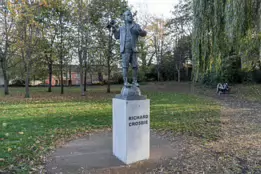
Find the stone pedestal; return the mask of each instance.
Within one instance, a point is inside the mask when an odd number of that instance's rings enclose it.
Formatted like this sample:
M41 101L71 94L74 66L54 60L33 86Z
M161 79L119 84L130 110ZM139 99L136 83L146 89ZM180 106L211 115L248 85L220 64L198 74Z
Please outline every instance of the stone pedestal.
M116 96L113 100L113 154L119 159L126 164L131 164L143 160L149 159L150 151L150 101L143 96L137 93L133 92L134 95L124 95L123 91L122 89L122 94Z

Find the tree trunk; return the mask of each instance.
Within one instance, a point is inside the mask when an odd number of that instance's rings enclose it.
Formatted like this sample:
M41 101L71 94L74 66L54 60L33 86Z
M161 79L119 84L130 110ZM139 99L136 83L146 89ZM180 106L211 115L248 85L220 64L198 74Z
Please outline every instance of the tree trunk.
M154 44L156 57L157 65L157 80L160 81L160 74L159 59L159 55L158 51L160 50L158 50L157 39L155 35L154 37Z
M69 67L66 67L66 72L65 70L66 78L65 76L66 80L65 79L66 82L66 86L68 87L69 86L68 77L68 73L67 68Z
M108 66L108 74L107 87L107 93L110 93L111 92L110 87L110 80L111 72L109 63L107 64ZM108 60L108 62L109 62L109 61Z
M156 53L157 67L157 81L160 81L160 77L159 66L159 61L158 54ZM156 47L156 49L157 49L157 48Z
M82 63L83 65L82 61L83 63L82 58L82 53L80 50L78 54L79 58L79 60L80 66L79 64L80 68L80 84L81 92L81 96L85 96L85 94L83 82L83 77L84 79L83 74L83 67Z
M259 31L261 34L261 3L259 6ZM261 64L261 43L260 41L259 50L259 60Z
M61 58L60 63L60 72L61 80L60 85L61 83L61 94L64 94L64 90L63 81L63 62L61 57L60 60Z
M23 49L22 51L22 55L25 65L26 74L25 85L25 98L30 98L30 93L29 88L30 78L31 62L31 47L30 49L32 42L32 29L33 28L29 27L29 32L30 30L27 46L29 47L25 49L25 52L24 51ZM26 28L23 29L25 29L24 31L24 35L26 41ZM23 54L25 53L25 55Z
M6 39L5 37L5 42L4 53L2 53L3 55L0 60L3 63L0 63L1 65L2 70L4 79L4 93L5 95L9 95L9 87L8 89L9 82L7 73L8 69L7 62L7 54L9 46L9 42L8 44L9 38L8 32L7 19L7 12L8 11L4 10L4 21L5 35ZM5 8L7 5L8 4L5 4Z
M178 75L178 82L180 82L180 69L176 63L176 68Z
M9 95L9 87L8 89L9 82L7 74L6 69L2 69L3 73L4 81L4 93L5 95Z
M48 65L49 75L49 79L48 92L52 92L52 62L49 62Z
M178 71L178 82L180 82L180 69L178 69L177 73Z
M112 40L111 29L109 29L109 36L108 51L107 66L108 73L107 88L107 93L110 93L111 92L110 87L110 81L111 69L110 64L112 53L111 55L112 49L111 51L112 47Z
M159 66L158 64L157 71L157 80L160 81L160 73Z
M84 77L84 90L86 93L87 79L87 63L85 60L85 64Z
M27 66L26 69L26 73L25 88L25 98L30 98L29 84L30 82L30 64L29 63L25 66ZM29 59L28 57L27 59Z
M85 47L83 53L84 67L84 78L83 76L84 80L83 84L84 88L84 92L86 92L87 80L87 56L88 58L87 51L87 41L85 38L86 49Z
M83 83L84 76L83 76L83 68L82 67L80 68L80 88L81 88L81 96L85 96L85 91L84 91L84 83ZM80 65L81 66L81 65Z
M60 37L61 38L60 45L61 43L60 48L60 69L61 83L60 82L61 86L61 94L64 94L64 90L63 79L63 32L62 15L63 15L61 11L60 13L59 20L61 32Z
M70 81L69 86L72 86L72 76L71 69L71 65L69 65L69 83Z
M84 57L83 55L84 59L84 90L86 93L87 83L87 60L88 60L90 55L89 54L88 45L89 47L89 40L88 42L89 38L89 31L85 31L85 38L84 40L86 48L85 46L84 51Z
M163 47L164 39L163 41L164 37L163 39L163 33L161 37L160 52L160 57L158 65L158 81L160 81L160 74L161 76L160 71L160 66L164 63L162 62L163 60Z
M90 72L90 79L92 85L93 80L92 76L92 72Z
M80 84L81 92L81 96L85 96L84 83L84 79L83 64L83 60L85 56L84 42L83 34L82 17L82 2L83 4L82 0L80 2L79 16L78 25L78 55L80 67ZM80 34L81 32L81 36Z

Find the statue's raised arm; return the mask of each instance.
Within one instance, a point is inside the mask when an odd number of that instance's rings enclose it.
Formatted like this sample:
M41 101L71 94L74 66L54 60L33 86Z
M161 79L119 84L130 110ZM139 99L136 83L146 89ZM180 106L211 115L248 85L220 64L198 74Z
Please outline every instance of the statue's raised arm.
M111 20L106 27L110 30L112 30L113 34L115 39L120 39L120 31L117 25L116 26L116 21L115 20Z

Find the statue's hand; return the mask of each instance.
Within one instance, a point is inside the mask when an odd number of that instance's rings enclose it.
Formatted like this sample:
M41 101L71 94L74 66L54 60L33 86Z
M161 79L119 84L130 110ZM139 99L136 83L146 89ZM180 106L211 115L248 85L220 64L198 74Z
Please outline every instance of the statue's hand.
M117 27L116 26L112 26L112 31L114 34L117 30Z
M113 26L115 27L112 27L112 31L115 39L120 39L120 31L118 27L117 26Z
M143 30L138 34L142 37L145 37L147 34L148 33L144 30Z

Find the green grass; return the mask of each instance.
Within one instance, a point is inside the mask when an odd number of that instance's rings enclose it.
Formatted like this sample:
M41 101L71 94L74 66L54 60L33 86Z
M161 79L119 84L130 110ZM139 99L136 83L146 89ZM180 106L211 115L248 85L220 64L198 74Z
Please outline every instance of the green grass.
M95 129L110 128L112 123L112 111L111 100L114 95L120 91L119 86L112 87L112 94L105 94L105 87L98 87L89 89L86 97L80 97L80 88L66 88L64 96L59 95L59 88L55 88L53 93L47 93L45 88L32 88L31 93L32 99L24 99L24 88L11 88L11 95L7 97L0 96L0 170L6 170L16 172L27 171L35 166L40 165L44 156L57 145L60 141L69 139L78 134L83 134ZM145 93L151 101L151 127L161 131L173 131L173 133L178 133L187 134L201 138L205 140L213 140L218 137L220 128L220 109L218 105L208 100L194 96L182 94L151 92Z
M176 133L184 133L209 140L213 140L217 139L219 135L220 125L220 106L210 101L203 98L182 94L160 93L156 93L148 96L152 99L151 106L151 126L156 129L163 130L170 130Z

